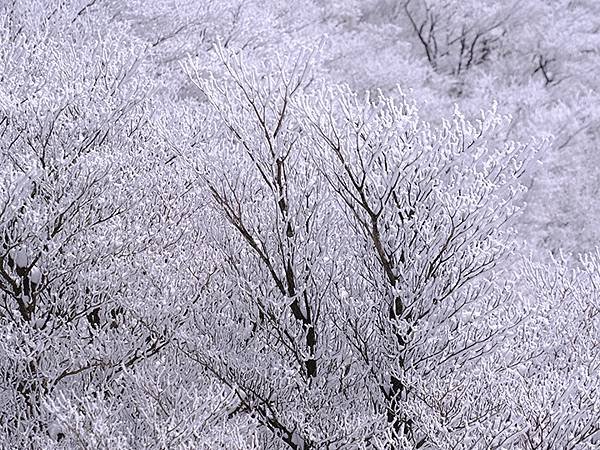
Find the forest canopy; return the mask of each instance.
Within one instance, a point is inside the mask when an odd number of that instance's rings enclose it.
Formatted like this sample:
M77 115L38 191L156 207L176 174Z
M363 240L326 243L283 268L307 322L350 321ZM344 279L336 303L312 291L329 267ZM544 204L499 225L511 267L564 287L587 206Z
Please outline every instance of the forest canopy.
M600 444L600 234L597 78L600 6L590 0L465 1L443 0L256 1L252 0L7 0L0 3L0 449L431 449L596 449Z

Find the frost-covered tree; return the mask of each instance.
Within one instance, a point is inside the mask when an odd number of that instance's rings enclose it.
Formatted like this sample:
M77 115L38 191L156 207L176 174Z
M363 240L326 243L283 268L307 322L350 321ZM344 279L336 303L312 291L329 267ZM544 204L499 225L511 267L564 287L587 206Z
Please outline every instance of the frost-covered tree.
M498 407L482 387L487 374L477 374L476 366L491 364L497 356L495 350L503 335L521 320L513 307L510 287L499 285L486 278L508 247L506 222L515 211L514 199L521 190L517 179L523 167L525 157L522 145L508 144L498 147L493 135L508 125L505 119L490 111L473 125L459 114L436 130L419 119L415 105L405 100L398 103L384 97L359 99L356 95L337 88L310 98L314 106L304 103L308 123L312 126L321 172L328 181L345 213L347 225L354 244L347 250L358 263L351 264L352 272L338 281L340 314L336 321L343 329L344 336L361 361L374 394L380 398L375 411L386 412L388 440L406 445L450 445L456 432L461 437L454 442L469 443L472 437L467 425L476 415L482 421ZM465 398L479 398L469 409L460 405Z
M449 1L411 0L397 1L397 13L400 19L408 22L416 40L431 66L436 70L447 71L457 76L473 67L486 62L498 48L498 44L506 30L507 23L515 12L515 7L510 1L503 5L496 2L482 2L476 8L473 4Z
M144 47L120 31L100 8L93 13L82 5L53 2L15 2L3 7L0 31L3 37L0 92L0 311L1 354L0 441L10 448L45 448L56 445L108 448L123 438L136 447L141 435L154 436L140 425L155 431L158 424L138 416L141 405L145 411L160 404L165 416L173 418L190 406L183 403L162 404L160 396L150 395L164 383L158 380L146 390L138 389L144 374L154 374L156 367L142 367L169 345L202 284L204 268L187 250L197 245L198 233L186 234L187 221L194 221L198 208L188 200L189 187L152 126L152 83L143 71ZM90 428L84 437L77 421L70 421L68 412L59 411L61 404L68 411L72 406L91 423L97 418L113 419L111 427ZM160 360L165 368L179 367L178 356L172 352ZM190 423L181 422L170 431L178 433ZM188 270L191 265L201 272L193 277ZM165 389L164 397L177 395ZM194 390L193 385L184 384L185 390ZM191 428L198 429L200 422L193 422ZM93 30L103 29L103 36Z
M191 76L207 97L220 124L211 139L192 139L190 148L182 151L196 167L199 185L210 196L217 219L212 225L215 252L221 256L222 263L210 286L211 297L196 319L195 337L187 346L191 358L239 394L238 414L247 414L264 427L262 445L277 449L284 443L293 448L308 448L360 441L369 422L363 420L362 409L350 407L361 399L357 395L340 402L339 392L352 387L342 378L347 359L344 348L337 345L336 330L332 323L328 292L336 272L332 238L337 232L328 225L335 212L323 179L315 175L313 161L309 158L310 144L292 112L295 99L311 80L307 75L311 55L303 53L294 59L274 61L254 68L221 49L227 78L202 80L195 68L190 66ZM338 423L341 416L347 417L345 423Z
M519 430L514 439L514 448L532 449L536 448L593 449L600 445L600 420L599 373L598 332L600 256L597 251L584 254L578 262L561 256L546 264L527 261L522 269L531 291L530 306L532 313L528 325L514 346L515 351L532 354L533 358L525 364L515 366L511 413L518 417Z

